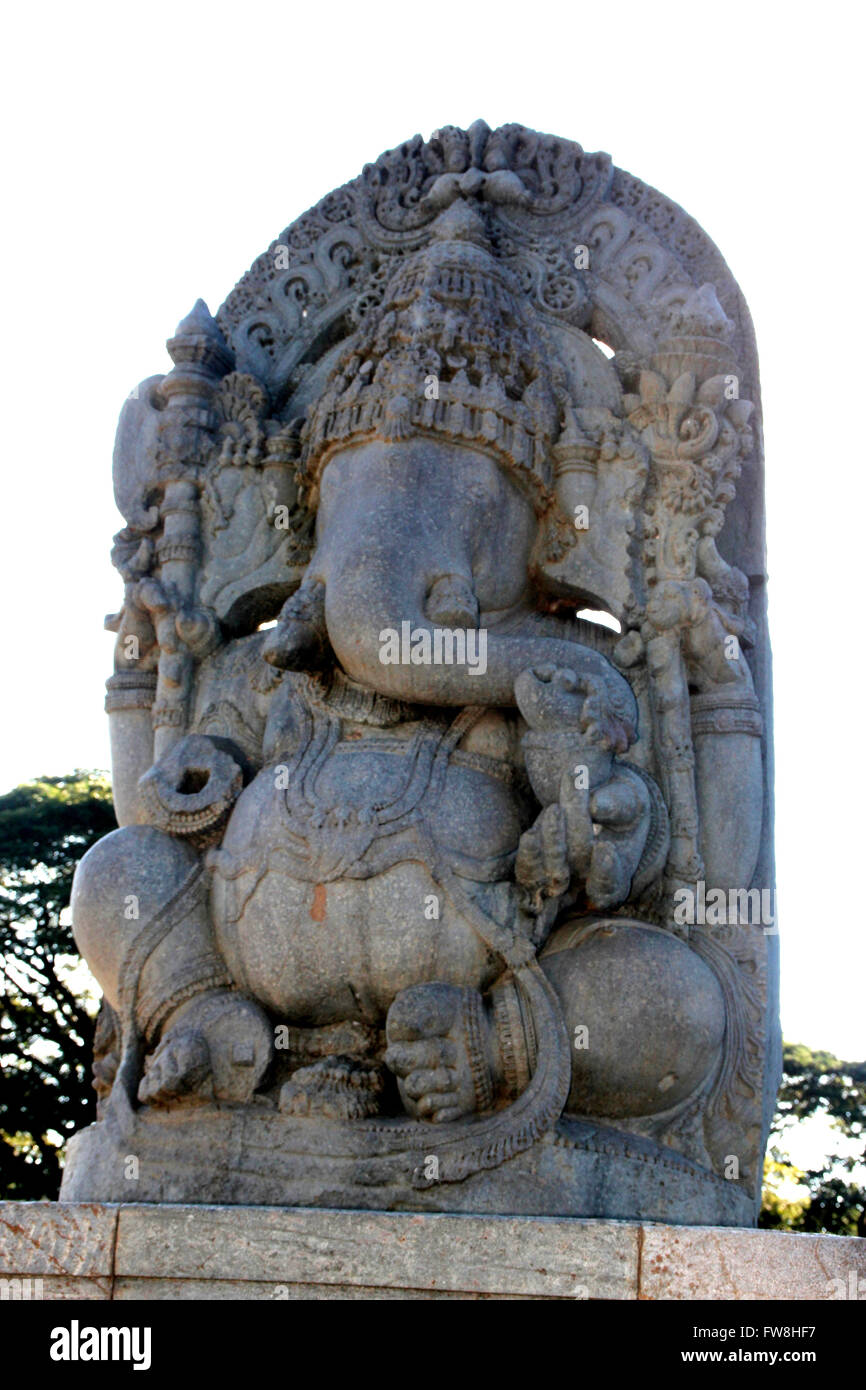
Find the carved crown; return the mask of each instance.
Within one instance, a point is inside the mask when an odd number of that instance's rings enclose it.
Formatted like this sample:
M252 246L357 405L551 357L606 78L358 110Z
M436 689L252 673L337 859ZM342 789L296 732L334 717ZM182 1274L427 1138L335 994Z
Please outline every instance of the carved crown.
M551 506L551 449L559 432L560 402L564 400L564 374L544 344L511 272L493 257L481 215L464 201L452 201L436 220L432 241L400 263L387 287L382 305L368 319L362 335L341 355L325 391L312 410L303 435L302 478L308 490L308 503L314 507L321 473L333 452L350 441L375 436L393 441L414 434L441 435L490 450L522 486L540 515Z

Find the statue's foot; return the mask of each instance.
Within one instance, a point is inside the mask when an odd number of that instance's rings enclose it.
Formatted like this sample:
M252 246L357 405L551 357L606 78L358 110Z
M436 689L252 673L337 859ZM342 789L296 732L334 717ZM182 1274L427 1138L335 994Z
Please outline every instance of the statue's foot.
M179 1031L165 1037L153 1054L146 1059L144 1075L137 1090L140 1103L158 1107L172 1105L187 1099L205 1100L213 1098L212 1071L208 1046L203 1034L193 1031Z
M388 1046L384 1060L397 1079L399 1094L408 1115L442 1124L491 1107L494 1098L491 1075L489 1027L481 996L476 990L438 983L415 986L400 993L389 1009L386 1027Z
M300 1116L320 1116L340 1120L363 1119L379 1113L384 1085L384 1079L381 1067L346 1056L340 1055L321 1059L296 1071L281 1089L279 1107L282 1113Z
M138 1092L139 1102L153 1106L169 1106L187 1101L215 1099L221 1101L248 1102L262 1080L272 1057L273 1031L267 1017L257 1004L232 990L222 989L197 996L181 1005L165 1024L159 1045L147 1060Z

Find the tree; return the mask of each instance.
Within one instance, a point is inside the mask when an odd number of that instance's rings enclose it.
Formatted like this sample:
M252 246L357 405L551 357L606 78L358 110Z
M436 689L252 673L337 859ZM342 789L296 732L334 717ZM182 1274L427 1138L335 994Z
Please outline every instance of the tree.
M798 1199L785 1195L785 1187L790 1191L803 1185L804 1173L787 1160L775 1146L767 1155L764 1162L764 1184L760 1225L764 1227L791 1230L797 1227L809 1200L808 1196L804 1195Z
M817 1169L797 1170L778 1145L773 1145L765 1165L765 1190L759 1225L769 1228L866 1236L866 1194L860 1185L846 1178L865 1158L829 1154L826 1163ZM785 1044L783 1051L783 1076L771 1137L781 1141L794 1124L818 1115L824 1116L841 1135L860 1142L866 1134L866 1063L846 1063L824 1051L812 1051L802 1044ZM795 1184L806 1191L800 1200L785 1198L784 1189Z
M0 1198L24 1200L57 1197L61 1174L60 1149L69 1135L95 1119L95 1098L90 1079L96 998L92 995L71 935L68 904L75 865L90 845L116 826L107 775L78 770L68 776L39 778L0 797L0 1066L4 1072L0 1096Z

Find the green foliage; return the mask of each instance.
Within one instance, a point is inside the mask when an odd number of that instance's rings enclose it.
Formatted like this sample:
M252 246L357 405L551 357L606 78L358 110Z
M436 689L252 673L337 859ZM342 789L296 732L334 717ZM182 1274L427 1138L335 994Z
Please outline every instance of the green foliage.
M866 1194L861 1187L848 1181L835 1170L831 1162L819 1169L806 1171L805 1179L811 1194L800 1221L793 1229L816 1233L827 1232L842 1235L851 1235L866 1237Z
M802 1186L805 1173L786 1160L785 1156L774 1148L767 1155L764 1162L764 1185L760 1225L776 1229L800 1229L799 1223L810 1200L805 1194L798 1199L785 1195L785 1187L790 1191Z
M69 1135L95 1119L95 1099L90 1079L96 999L89 999L69 925L68 904L75 865L90 845L116 826L106 774L78 771L68 776L39 778L0 797L0 1065L4 1074L0 1096L0 1199L56 1198L61 1178L60 1147Z
M821 1168L797 1170L779 1147L775 1145L765 1163L763 1204L759 1224L767 1228L866 1236L866 1191L846 1177L865 1159L829 1154ZM781 1140L794 1124L820 1114L846 1139L862 1140L866 1131L866 1063L846 1063L824 1051L813 1051L801 1044L784 1044L783 1073L776 1114L771 1134ZM797 1197L785 1196L786 1186L789 1193L799 1188Z
M783 1079L778 1098L779 1119L783 1122L788 1118L804 1119L822 1112L835 1122L840 1130L850 1138L862 1137L866 1128L866 1062L856 1063L843 1062L827 1052L812 1051L803 1045L785 1043L783 1050Z

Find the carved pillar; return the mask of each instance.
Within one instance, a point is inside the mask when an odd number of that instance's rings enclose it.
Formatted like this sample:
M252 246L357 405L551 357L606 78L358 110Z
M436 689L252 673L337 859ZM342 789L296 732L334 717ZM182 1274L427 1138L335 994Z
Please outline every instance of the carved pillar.
M749 690L731 687L691 696L691 724L695 755L697 788L701 830L701 846L707 889L719 888L725 891L749 887L754 875L759 851L762 816L762 798L757 794L748 795L749 787L760 788L762 719L757 696Z
M645 541L648 599L642 635L646 646L658 764L670 812L672 841L666 876L668 894L705 878L708 872L703 853L709 842L701 826L713 827L714 869L722 867L717 850L721 838L719 827L732 819L736 808L719 800L719 749L707 741L710 704L699 705L693 729L691 694L697 690L706 703L720 690L731 709L745 698L747 715L756 709L747 664L736 648L737 665L726 660L725 641L742 630L738 616L730 613L722 580L744 580L718 558L712 539L720 529L751 439L747 426L751 404L738 398L738 376L729 345L733 327L721 310L711 285L704 285L675 307L651 360L652 370L639 373L639 394L626 398L630 421L641 434L651 456ZM736 773L724 780L742 786L744 764L761 780L760 751L749 744L751 732L742 732L747 748L726 748L727 756L736 755ZM722 569L702 577L710 551ZM746 856L734 852L726 857L743 868ZM757 843L759 830L746 838Z
M175 365L160 385L164 406L160 429L159 473L162 491L159 509L163 530L156 549L161 572L158 584L151 583L145 591L145 602L153 616L160 647L156 701L152 715L155 733L154 755L158 759L182 736L188 725L194 658L190 640L191 629L200 627L203 615L196 612L196 587L201 548L200 487L202 470L219 420L212 406L216 386L233 365L233 357L205 304L200 299L166 346Z
M688 682L682 657L679 630L673 629L651 637L647 644L647 663L650 680L650 695L659 770L670 815L671 844L666 870L667 887L671 893L684 884L693 884L703 876L703 864L699 848L699 819L695 775L695 761L690 728Z
M118 825L123 826L141 821L138 780L152 764L154 739L152 712L157 686L156 672L128 670L116 672L106 683L105 708L109 718L112 770L112 791Z

